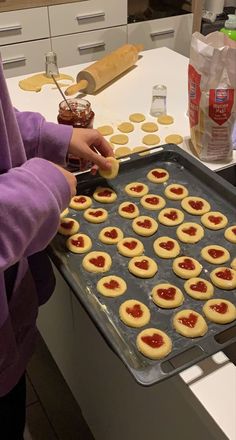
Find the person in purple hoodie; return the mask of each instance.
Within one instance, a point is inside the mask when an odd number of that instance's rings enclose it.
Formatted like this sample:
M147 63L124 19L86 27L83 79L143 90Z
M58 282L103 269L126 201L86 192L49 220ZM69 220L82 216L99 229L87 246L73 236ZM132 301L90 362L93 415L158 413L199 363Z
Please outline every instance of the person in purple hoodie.
M25 401L26 397L25 380L26 367L34 348L35 342L38 306L46 301L54 290L55 282L50 262L44 250L56 233L59 225L60 214L68 205L71 197L76 194L76 177L64 169L68 152L80 158L91 161L99 167L106 169L110 167L106 160L106 156L113 156L113 150L106 140L94 129L77 129L67 126L48 122L38 113L17 111L12 106L4 77L0 59L0 439L5 440L22 440L25 423ZM95 146L100 155L93 151L93 146Z

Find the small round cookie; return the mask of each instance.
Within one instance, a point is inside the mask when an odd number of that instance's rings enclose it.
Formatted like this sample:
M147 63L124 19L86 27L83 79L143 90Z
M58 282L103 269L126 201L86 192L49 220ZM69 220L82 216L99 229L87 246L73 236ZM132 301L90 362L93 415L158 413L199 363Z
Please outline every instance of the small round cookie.
M177 332L183 336L187 337L192 338L200 337L206 334L208 327L206 322L204 318L200 314L193 310L189 309L185 309L180 311L176 313L173 319L173 326Z
M230 259L230 255L228 251L228 250L221 246L217 245L209 245L202 248L201 253L202 258L203 258L208 262L214 264L223 264L229 260Z
M169 184L165 189L164 193L167 198L173 200L181 200L186 197L187 197L189 193L187 188L183 185L177 184Z
M124 133L129 133L133 131L134 129L134 125L132 123L128 122L124 122L120 124L119 124L117 128L118 128L118 130Z
M174 273L181 278L186 279L196 277L200 274L202 269L202 265L196 260L191 257L183 256L179 257L177 257L173 262L172 268L173 268Z
M105 244L116 244L121 240L122 240L124 235L122 230L120 228L116 227L108 226L110 227L106 227L101 230L98 237L101 242Z
M142 327L147 324L150 320L150 312L147 306L141 302L137 300L132 299L126 301L120 305L119 310L119 315L121 320L127 325L131 327L138 328Z
M210 273L210 277L213 284L217 287L221 289L227 290L231 290L235 288L236 288L236 271L229 267L219 267L215 269Z
M162 308L166 308L166 309L179 307L184 301L184 296L180 289L176 286L169 283L162 283L157 285L152 289L152 290L151 294L153 302L157 305Z
M133 122L139 123L144 121L145 119L145 115L144 115L141 113L134 113L130 115L129 114L129 119L132 123Z
M124 134L119 134L111 136L111 138L109 138L109 141L114 144L121 145L127 144L129 140L128 136Z
M163 125L169 125L173 123L174 122L174 118L171 116L166 114L162 114L157 117L157 122Z
M149 257L142 255L144 256L140 256L134 257L129 261L128 268L130 272L131 273L136 276L142 278L150 278L154 276L158 270L158 267L155 261Z
M144 122L141 126L141 128L143 131L152 133L157 131L158 129L158 125L156 123L152 122Z
M155 360L161 359L167 356L171 352L172 348L172 342L168 335L162 331L158 329L154 328L145 329L139 333L136 340L136 344L139 351L146 357Z
M184 288L187 294L193 298L199 300L206 300L212 297L214 293L214 288L212 284L208 281L202 278L198 277L194 277L187 280L184 284Z
M145 135L142 139L142 143L144 143L144 144L149 146L158 145L160 142L160 137L154 134L148 134L150 135Z
M200 197L190 196L188 196L181 201L181 205L184 210L189 213L195 215L202 215L207 212L210 211L211 207L209 203L204 199Z
M234 304L229 301L222 299L216 298L218 299L212 299L206 302L203 307L203 311L205 315L209 320L218 324L224 324L229 323L235 320L236 318L236 308Z
M160 168L157 168L150 170L147 175L147 179L154 183L162 183L168 180L169 178L169 174L167 171L167 170Z
M222 229L227 225L228 221L227 217L223 214L219 212L215 211L211 211L206 213L201 217L201 221L204 226L209 229L213 230L217 230Z
M84 253L90 250L92 246L92 242L89 236L85 234L77 233L79 234L73 234L75 235L69 237L66 242L66 245L69 250L74 253Z
M80 227L80 226L79 222L72 218L67 218L67 217L65 218L61 218L60 221L60 225L58 231L61 234L66 236L70 236L76 234L78 231Z
M97 127L97 131L99 131L99 133L103 136L112 135L114 131L112 126L106 125L101 126Z
M128 257L133 257L141 255L144 251L144 247L142 242L139 240L135 238L131 237L126 237L119 241L117 245L118 252L122 255Z
M234 269L236 272L236 258L234 258L231 262L230 264L232 269Z
M181 135L177 134L172 134L165 137L165 141L168 145L168 143L172 144L170 143L177 144L181 144L183 141L183 137Z
M139 182L134 182L127 184L125 187L125 192L129 195L133 197L137 197L141 198L143 196L147 194L149 189L147 185L143 183Z
M136 234L143 236L150 236L152 235L157 231L158 227L158 223L152 217L146 216L139 216L134 219L132 223L132 228Z
M132 154L134 153L138 153L143 152L145 154L149 154L148 151L149 151L147 147L143 146L135 146L137 147L133 147L132 150Z
M174 239L167 236L163 236L156 239L153 244L153 247L156 254L158 257L166 259L170 258L174 258L178 256L180 252L180 247L177 241Z
M93 198L97 201L103 203L112 203L117 199L117 195L115 192L115 191L108 187L99 187L98 186L93 194Z
M165 208L161 210L158 216L158 218L159 222L166 226L174 226L178 225L183 222L184 218L184 214L181 210L173 208Z
M204 235L204 230L202 226L196 223L192 222L186 222L184 223L183 223L177 228L176 233L180 241L191 244L196 243L202 239Z
M118 212L121 217L129 219L132 219L138 216L139 216L139 209L134 203L130 202L124 202L119 205Z
M235 225L228 227L225 231L224 235L226 239L232 243L236 244L236 223Z
M102 278L97 282L97 291L104 296L109 297L116 297L124 294L127 289L127 285L125 281L120 277L114 275L110 275Z
M119 147L115 149L115 157L118 158L132 154L132 152L130 148L128 147Z
M69 206L73 209L76 210L83 210L89 208L92 204L92 199L88 196L82 195L78 195L71 198Z
M106 179L111 180L117 177L119 170L119 162L116 158L111 156L106 158L106 162L108 162L111 166L110 170L99 169L99 174Z
M91 223L95 223L96 224L101 223L107 220L108 216L108 212L105 209L101 208L88 208L84 213L84 218Z
M112 264L112 260L109 254L105 252L95 251L93 251L89 253L83 258L82 263L83 268L89 272L98 273L108 272Z
M152 194L147 194L141 198L140 202L143 207L149 210L158 210L164 208L164 207L166 204L166 202L164 198L158 195Z
M69 209L67 208L60 213L60 218L62 218L68 215L69 213Z

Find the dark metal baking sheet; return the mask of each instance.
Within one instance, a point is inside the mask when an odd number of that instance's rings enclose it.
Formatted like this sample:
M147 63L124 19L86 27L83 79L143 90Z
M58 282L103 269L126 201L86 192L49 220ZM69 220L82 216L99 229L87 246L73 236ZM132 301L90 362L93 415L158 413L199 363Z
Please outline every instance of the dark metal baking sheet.
M167 235L176 238L176 227L169 227L159 224L158 230L153 236L148 238L137 236L133 231L131 226L132 220L122 219L117 212L119 204L127 200L137 203L141 214L157 217L158 212L146 210L141 206L139 199L129 197L123 190L125 185L133 181L139 181L148 184L150 193L163 195L166 184L176 183L186 185L190 195L200 196L210 201L212 211L220 211L226 215L229 221L228 226L236 222L236 188L207 168L199 161L171 143L158 148L150 150L150 154L143 156L133 155L121 163L119 175L116 179L108 182L100 177L94 177L87 173L78 176L78 194L92 195L98 185L113 187L118 196L116 202L105 206L109 214L107 222L99 224L92 224L83 219L83 212L70 209L69 217L77 219L81 223L80 232L87 234L91 237L93 244L92 250L108 252L112 258L112 266L109 272L102 274L93 274L84 270L81 263L84 256L69 252L65 246L66 237L57 234L51 245L51 256L59 270L110 346L122 360L137 381L143 385L150 385L176 374L236 341L236 322L224 325L218 325L207 321L208 331L204 337L192 339L185 338L177 333L172 327L173 314L182 309L191 308L202 314L203 301L197 301L186 294L183 287L185 281L176 276L172 270L172 259L161 259L154 254L152 243L159 236ZM150 308L151 320L145 327L156 327L166 332L172 339L173 349L169 356L159 361L148 360L136 348L136 336L142 329L134 329L127 326L119 319L118 312L121 303L130 298L140 300ZM116 226L121 228L126 236L138 237L144 244L145 254L157 261L159 268L158 272L152 279L141 279L130 274L127 268L129 258L119 255L115 245L104 245L98 239L99 231L106 226ZM200 251L206 244L221 244L229 250L232 259L236 254L236 245L224 240L224 230L212 231L205 228L205 236L198 244L190 244L180 243L182 255L187 255L195 258L205 267L200 276L209 280L209 272L218 266L209 264L201 258ZM154 304L150 297L151 289L159 282L170 282L180 287L185 297L184 303L176 309L161 309ZM111 274L121 276L126 280L128 288L125 294L116 298L105 298L96 291L97 281L103 276ZM147 172L156 166L169 170L170 178L165 185L152 183L146 179ZM236 304L236 291L226 291L216 288L214 298L225 298ZM201 222L199 217L185 213L185 221ZM180 202L167 200L166 207L180 207ZM102 205L93 200L93 208Z

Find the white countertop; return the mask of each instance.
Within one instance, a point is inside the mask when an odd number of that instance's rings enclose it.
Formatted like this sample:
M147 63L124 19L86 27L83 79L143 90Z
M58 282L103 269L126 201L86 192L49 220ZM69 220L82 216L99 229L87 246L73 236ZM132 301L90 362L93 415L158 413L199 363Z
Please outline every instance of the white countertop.
M149 115L151 100L152 86L159 83L167 85L167 112L174 117L174 125L159 127L158 135L161 139L161 144L165 143L164 138L169 134L177 133L183 135L184 143L180 146L191 154L188 145L189 133L189 124L187 114L187 75L188 59L181 55L166 48L160 48L143 52L135 67L110 85L94 96L90 95L85 96L91 102L95 115L95 127L102 125L112 125L115 130L119 123L128 120L129 113L138 112L144 113L147 120L152 121L156 120ZM230 440L236 440L236 424L235 420L236 408L236 368L223 353L219 352L218 354L184 371L180 376L189 386L192 391ZM22 91L18 85L19 80L27 76L11 78L7 81L13 105L19 110L32 111L37 111L43 114L47 120L56 122L58 107L61 97L54 85L46 85L39 93ZM129 134L129 142L126 146L134 147L142 144L139 129ZM66 73L76 78L77 72L89 64L81 64L60 69L60 73ZM231 164L221 164L205 163L211 170L223 169ZM236 163L236 150L234 154L232 163Z

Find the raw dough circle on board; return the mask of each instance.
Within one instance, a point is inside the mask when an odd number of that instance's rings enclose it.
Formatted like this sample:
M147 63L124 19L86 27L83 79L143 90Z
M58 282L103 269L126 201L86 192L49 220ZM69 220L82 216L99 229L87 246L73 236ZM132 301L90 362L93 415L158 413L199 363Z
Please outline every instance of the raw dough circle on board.
M110 275L104 277L99 280L96 287L97 287L98 292L104 296L109 297L116 297L124 294L127 289L127 285L125 281L120 277L114 275Z
M99 187L98 186L93 194L93 198L97 201L103 203L112 203L117 199L117 195L114 190L108 187Z
M140 198L148 193L149 189L147 185L141 182L132 182L128 184L127 184L124 189L127 194L133 197L138 197Z
M158 195L154 194L147 194L141 198L140 202L143 207L149 210L158 210L164 208L164 207L166 204L166 202L164 198Z
M108 216L108 212L105 209L101 208L88 208L84 213L84 218L91 223L95 223L96 224L101 223L107 220Z
M181 200L186 197L188 196L188 190L184 185L178 184L169 184L165 189L164 193L167 198L173 200Z
M60 225L58 231L61 234L67 236L73 235L77 233L80 227L80 226L79 222L72 218L66 217L60 219Z
M154 328L145 329L139 333L136 340L136 344L139 351L146 357L154 360L161 359L167 356L171 352L172 348L172 342L168 335L162 331L158 329Z
M210 273L210 277L213 284L217 287L221 289L227 290L231 290L235 288L236 288L236 271L229 267L219 267L215 269Z
M225 324L234 321L236 318L236 308L234 304L224 299L214 298L216 299L211 299L205 303L203 307L203 311L206 317L211 321L220 324Z
M152 122L144 122L141 126L141 128L143 131L152 133L157 131L158 129L158 125L156 123Z
M128 143L129 139L127 135L123 134L119 134L111 136L111 138L109 138L109 141L114 144L123 145Z
M102 125L104 126L99 126L97 129L100 133L102 136L105 136L113 134L114 131L112 126L108 125Z
M167 171L167 170L160 168L157 168L150 170L147 175L147 179L154 183L162 183L168 180L169 178L169 174Z
M184 296L180 289L176 286L169 283L162 283L157 285L156 284L152 290L151 294L153 302L158 306L162 308L166 308L166 309L179 307L184 301Z
M160 137L154 134L148 134L150 135L145 135L142 140L142 142L146 145L150 146L157 145L160 143Z
M70 209L66 208L60 213L60 218L62 218L68 215L69 214L69 210Z
M133 131L134 129L134 125L132 123L128 122L124 122L120 124L119 124L117 128L118 128L118 130L124 133L129 133Z
M119 315L121 320L127 325L131 327L137 328L142 327L147 324L150 320L150 312L147 306L143 303L137 300L131 299L130 299L121 304L119 308Z
M174 122L174 118L172 116L165 114L161 115L160 114L157 118L157 122L163 125L169 125L173 123Z
M79 233L78 234L74 234L74 235L69 237L66 242L66 245L69 250L74 253L84 253L90 250L92 246L92 242L89 236L85 234Z
M208 328L207 324L204 318L200 314L193 310L189 309L185 309L177 312L173 319L173 326L177 332L183 336L187 337L192 338L203 336L207 332Z
M110 227L106 227L101 230L98 237L101 242L105 244L116 244L121 240L122 240L124 235L122 230L121 229L117 227L109 226Z
M129 120L132 122L137 122L135 123L142 122L145 120L145 115L144 115L141 113L134 113L129 116Z
M173 262L172 268L173 268L174 273L180 277L180 278L187 279L191 278L196 277L201 273L202 267L202 266L198 261L191 257L185 256L180 256L182 257L177 257Z
M101 176L109 180L116 178L119 172L119 161L114 157L107 157L105 161L111 164L111 166L110 170L104 170L99 168L99 171L98 169L100 176Z
M236 223L235 225L228 227L225 231L224 235L227 240L235 244L236 244Z
M141 255L144 251L144 247L142 242L139 240L135 238L131 237L126 237L124 238L118 242L117 247L119 253L124 256L129 257L133 257Z
M199 300L206 300L212 297L214 293L214 286L208 281L202 278L198 277L194 277L187 280L184 284L184 288L187 294L193 298Z
M134 219L132 223L132 228L136 234L143 236L150 236L152 235L157 231L158 227L158 223L152 217L146 216L139 216Z
M143 146L135 146L137 147L133 147L131 152L132 154L134 153L138 153L143 152L143 154L149 154L148 151L149 151L147 147Z
M129 219L132 219L138 216L139 216L139 209L136 204L128 201L127 202L123 202L119 205L118 212L121 217Z
M204 230L202 226L197 223L191 222L186 222L184 223L183 223L177 228L176 233L179 240L185 243L196 243L202 239L204 235Z
M201 217L201 221L203 225L209 229L213 230L217 230L222 229L227 225L228 221L227 217L223 214L220 212L215 211L211 211L206 213Z
M165 142L168 143L179 144L183 142L183 137L181 135L177 134L170 134L172 135L168 135L165 139Z
M105 252L96 251L92 251L85 256L82 261L82 265L87 272L100 273L106 272L110 269L112 262L112 260L109 254Z
M227 249L221 246L212 244L212 245L205 246L205 247L201 249L201 256L208 262L212 264L223 264L229 260L230 259L230 255Z
M92 200L89 196L81 195L77 195L73 197L72 197L69 204L70 208L71 208L75 210L82 210L86 209L92 205Z
M156 239L153 244L153 247L156 254L158 257L166 259L170 258L174 258L178 256L180 252L180 247L177 241L174 239L170 237L166 236L163 236Z
M187 196L189 197L185 197L181 202L181 205L184 210L189 213L195 215L200 215L204 214L209 211L210 211L211 207L209 203L204 199L200 197L191 196Z
M129 261L128 268L131 273L136 276L142 278L150 278L154 276L158 270L158 267L155 261L149 257L142 255L144 256L140 256L134 257Z
M179 224L183 222L184 218L184 214L181 210L173 208L165 208L161 210L158 216L158 218L159 222L166 226L174 226Z
M132 153L131 149L128 147L119 147L115 149L115 157L118 158L123 157L121 156L126 156Z

